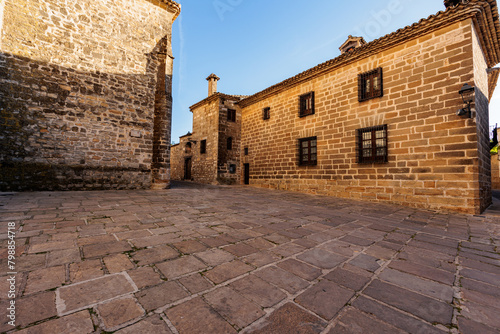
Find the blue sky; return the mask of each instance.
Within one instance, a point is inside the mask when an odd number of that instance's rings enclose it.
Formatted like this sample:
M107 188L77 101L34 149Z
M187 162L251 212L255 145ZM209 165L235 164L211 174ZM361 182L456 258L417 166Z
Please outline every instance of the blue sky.
M351 35L361 35L369 42L444 9L443 0L361 0L355 1L305 0L178 0L182 7L181 14L174 24L172 42L174 61L173 88L173 117L172 140L178 143L178 137L192 130L192 115L188 107L207 97L208 91L206 77L213 72L219 76L218 91L229 94L250 95L339 55L338 47ZM490 124L500 123L500 91L497 91L490 110Z

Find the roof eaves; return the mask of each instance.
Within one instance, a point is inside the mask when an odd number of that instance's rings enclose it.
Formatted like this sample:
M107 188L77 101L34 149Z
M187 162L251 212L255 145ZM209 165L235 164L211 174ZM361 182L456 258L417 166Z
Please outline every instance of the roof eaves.
M428 33L437 30L461 20L477 16L477 12L482 13L487 3L492 14L489 18L493 21L489 25L490 30L492 26L500 33L500 22L498 22L498 10L496 6L496 0L487 0L488 2L480 0L473 0L468 4L462 4L449 8L445 11L441 11L404 28L399 29L392 33L388 34L373 41L357 48L350 52L341 55L307 70L240 101L239 106L245 107L255 103L271 95L298 84L311 78L322 74L328 71L368 57L405 42L410 39L420 36L424 33Z
M202 105L205 104L215 101L216 99L223 98L228 100L232 100L239 101L245 97L247 97L248 96L236 95L231 95L217 92L189 107L191 112Z

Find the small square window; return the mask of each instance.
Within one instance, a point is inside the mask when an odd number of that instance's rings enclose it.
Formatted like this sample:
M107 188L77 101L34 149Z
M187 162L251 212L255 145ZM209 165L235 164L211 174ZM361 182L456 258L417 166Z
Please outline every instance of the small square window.
M267 107L263 109L263 120L269 120L270 118L270 107Z
M228 109L227 114L227 120L232 122L236 122L236 110L232 109Z
M235 164L231 164L229 167L229 170L230 174L235 174L236 172L236 166Z
M244 155L249 155L249 149L250 148L246 147L244 149Z
M310 92L308 93L300 96L300 108L299 117L303 117L314 114L315 113L314 106L314 92Z
M317 165L317 137L311 137L309 138L299 139L299 165L307 166L308 165Z
M387 128L387 125L382 125L380 126L366 128L357 130L357 139L358 163L383 163L388 162Z
M233 144L233 139L232 137L228 137L227 140L227 150L232 150Z
M383 73L382 68L377 68L377 69L364 73L358 75L358 98L359 102L362 102L371 99L383 96Z
M206 152L206 147L207 141L205 140L201 140L200 145L200 154L205 154Z

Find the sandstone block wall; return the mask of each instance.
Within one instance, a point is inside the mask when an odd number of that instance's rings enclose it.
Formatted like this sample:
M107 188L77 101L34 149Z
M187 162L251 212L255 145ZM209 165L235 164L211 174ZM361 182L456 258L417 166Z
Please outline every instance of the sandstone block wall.
M500 168L499 155L494 155L492 156L491 157L491 173L492 185L492 189L496 190L500 190Z
M487 119L482 99L478 101L477 120L456 116L456 111L463 106L459 90L465 82L476 86L487 96L482 78L475 73L473 57L480 57L480 50L473 51L473 30L471 19L446 27L369 57L327 72L278 92L242 109L242 148L249 147L249 156L242 155L242 164L250 163L250 185L330 195L341 197L379 201L433 209L446 209L469 213L477 213L488 204L488 198L482 196L489 191L486 182L478 183L479 179L486 181L488 166L478 154L478 136ZM388 124L388 163L374 164L357 164L356 159L356 129ZM358 103L358 75L379 67L383 67L384 97ZM298 139L317 136L318 150L318 166L298 166ZM298 118L300 94L315 91L315 115ZM262 109L271 107L271 120L262 120Z
M218 165L218 183L223 184L240 184L240 163L239 163L241 147L241 109L235 105L234 101L222 99L219 114L219 130ZM234 110L236 113L236 121L228 121L227 116L228 110ZM232 137L232 150L227 150L227 139ZM235 167L235 171L231 171L231 166Z
M239 164L241 135L241 112L236 103L241 98L233 96L217 93L191 107L193 115L193 134L180 137L180 143L173 146L171 160L172 180L185 180L186 159L191 158L191 180L198 183L213 184L238 184L240 177L240 168ZM236 121L228 120L228 110L236 110ZM200 153L201 141L206 140L206 153ZM227 149L227 137L232 137L232 150ZM189 141L191 145L191 151L185 151ZM233 173L230 169L231 164L237 167Z
M476 201L475 205L481 212L488 208L492 203L491 182L491 164L489 132L489 88L488 75L487 71L488 67L486 59L480 43L478 34L474 26L471 23L472 35L473 57L475 92L475 117L477 129L477 189Z
M218 128L220 100L218 96L213 97L191 109L193 116L193 131L192 135L181 137L179 144L172 147L171 165L172 167L172 180L185 180L185 159L191 158L191 180L199 183L212 184L217 184L217 167L218 155L219 137ZM201 154L201 141L206 139L206 152ZM186 150L186 145L191 141L191 150Z
M0 163L0 190L147 188L153 183L161 188L169 185L169 155L171 104L170 84L172 69L171 46L171 26L180 8L172 1L154 2L143 0L86 0L70 2L62 0L5 0L2 33L0 40Z

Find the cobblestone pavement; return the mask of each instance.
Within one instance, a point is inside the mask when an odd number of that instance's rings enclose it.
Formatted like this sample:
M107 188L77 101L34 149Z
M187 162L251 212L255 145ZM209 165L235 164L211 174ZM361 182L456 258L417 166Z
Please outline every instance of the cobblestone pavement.
M180 184L168 191L49 192L0 194L0 220L2 224L0 263L2 275L14 270L18 272L12 285L18 297L15 304L15 331L19 333L97 333L101 332L132 333L295 333L499 333L500 327L500 216L465 216L319 196L241 187L221 187ZM9 305L8 292L10 287L8 275L0 278L1 332L14 330L4 312ZM8 226L15 225L16 257L13 270L8 269Z

